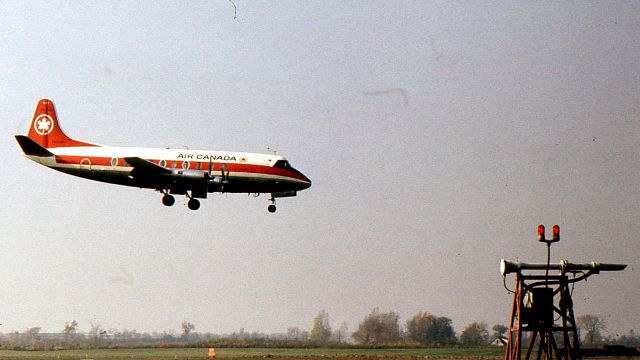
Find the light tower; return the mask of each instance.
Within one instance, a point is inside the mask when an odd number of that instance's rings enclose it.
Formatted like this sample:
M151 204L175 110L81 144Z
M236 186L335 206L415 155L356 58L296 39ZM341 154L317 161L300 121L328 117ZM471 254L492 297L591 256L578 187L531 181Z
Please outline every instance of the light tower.
M502 259L500 265L500 271L503 277L511 273L515 273L515 284L508 338L508 343L505 350L504 360L521 360L523 333L530 333L529 340L524 360L529 360L537 342L537 360L564 360L582 360L580 345L569 284L575 283L601 271L621 271L627 267L622 264L604 264L595 262L580 264L574 264L562 259L559 263L550 263L550 248L552 243L560 240L560 227L554 224L552 239L546 239L544 225L538 225L538 240L547 244L547 263L537 263L513 262ZM558 270L557 275L549 275L549 270ZM557 345L561 340L562 348Z

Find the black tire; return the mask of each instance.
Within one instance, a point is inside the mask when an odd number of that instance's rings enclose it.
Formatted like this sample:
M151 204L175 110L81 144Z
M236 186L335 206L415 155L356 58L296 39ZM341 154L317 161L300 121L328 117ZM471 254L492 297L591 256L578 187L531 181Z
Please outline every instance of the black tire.
M190 199L187 204L189 209L192 210L197 210L200 208L200 204L199 200L195 199Z
M174 205L175 203L175 198L171 195L167 194L162 197L162 204L169 207Z
M268 207L268 211L271 213L275 213L277 209L275 205L271 204L273 205L269 205Z

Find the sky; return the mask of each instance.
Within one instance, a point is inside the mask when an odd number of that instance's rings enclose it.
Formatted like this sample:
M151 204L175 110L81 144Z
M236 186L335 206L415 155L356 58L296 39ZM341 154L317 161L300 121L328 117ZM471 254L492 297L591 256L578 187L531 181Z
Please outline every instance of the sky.
M508 324L512 299L499 272L500 259L545 262L547 248L536 240L536 226L560 224L562 240L552 246L551 261L628 263L624 272L602 273L574 286L575 315L596 314L605 319L609 335L640 331L640 263L640 160L640 3L629 1L601 2L385 1L199 1L25 2L0 1L0 126L2 247L0 253L0 332L20 331L39 325L44 333L61 331L66 321L77 320L82 332L97 324L106 329L180 332L181 321L191 321L199 332L286 332L288 327L310 328L317 311L326 310L334 327L345 321L352 332L373 308L399 313L401 325L420 310L451 318L457 333L473 321ZM268 195L214 194L195 212L188 210L182 197L171 209L161 205L159 193L89 181L50 170L23 157L12 135L26 132L37 102L41 97L54 100L62 127L73 138L111 145L267 152L277 151L313 181L313 186L292 198L279 199L277 214L267 213Z

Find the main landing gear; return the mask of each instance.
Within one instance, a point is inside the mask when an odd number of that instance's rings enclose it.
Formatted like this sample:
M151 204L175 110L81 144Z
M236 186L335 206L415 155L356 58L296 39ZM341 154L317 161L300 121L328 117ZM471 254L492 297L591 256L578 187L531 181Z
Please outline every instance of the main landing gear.
M168 207L173 206L175 203L175 197L167 192L163 192L162 203L164 205ZM200 201L196 199L189 196L189 200L187 203L188 208L191 210L198 210L200 207Z
M175 203L175 197L167 193L165 193L162 198L162 204L169 207L174 205Z
M187 203L188 208L191 210L197 210L200 208L200 204L199 200L195 199L196 198L191 198Z
M188 208L191 210L198 210L200 207L200 201L193 197L193 192L187 192L187 194L186 194L189 199L187 203Z

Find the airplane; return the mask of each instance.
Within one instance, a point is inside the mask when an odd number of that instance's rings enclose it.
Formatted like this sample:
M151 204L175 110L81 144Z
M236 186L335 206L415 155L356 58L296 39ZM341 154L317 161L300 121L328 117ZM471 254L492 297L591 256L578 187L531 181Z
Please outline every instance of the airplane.
M48 167L67 174L97 181L141 188L154 189L162 194L162 205L171 206L175 204L175 195L184 195L189 199L187 205L190 210L197 210L200 206L199 199L206 199L208 194L216 192L225 193L270 194L268 211L273 214L276 210L276 198L296 196L297 192L311 187L311 180L295 168L283 157L278 155L242 152L108 146L72 139L65 134L60 126L53 102L48 99L41 99L38 103L27 135L14 135L26 158Z

